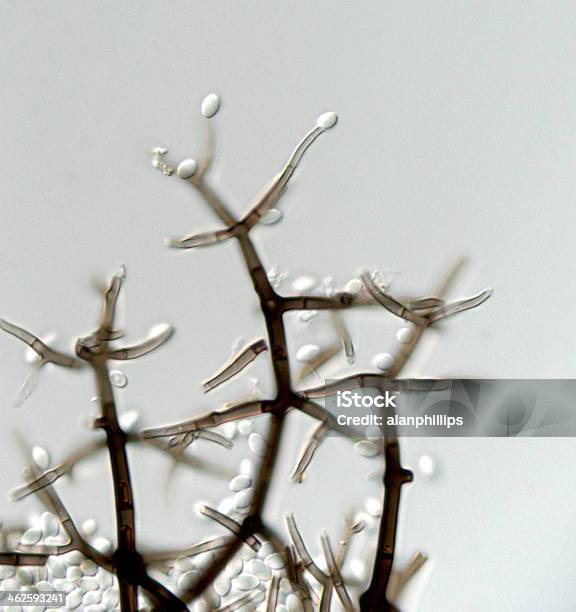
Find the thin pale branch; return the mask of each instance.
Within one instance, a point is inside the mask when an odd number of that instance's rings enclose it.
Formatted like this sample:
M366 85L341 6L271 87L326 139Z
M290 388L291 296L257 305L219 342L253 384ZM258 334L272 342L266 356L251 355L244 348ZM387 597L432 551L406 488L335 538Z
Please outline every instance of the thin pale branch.
M326 582L329 578L314 562L305 545L302 537L297 527L294 517L292 513L288 513L285 518L290 538L295 550L299 557L305 570L309 572L316 580L322 584Z
M174 328L171 326L167 326L167 328L155 336L139 344L128 347L113 350L108 352L108 358L112 360L131 360L145 355L157 349L166 343L174 334Z
M189 249L197 247L209 246L213 244L225 241L234 236L234 232L229 229L224 229L205 233L189 235L181 238L173 238L167 239L167 246L172 248Z
M123 268L122 270L113 276L105 292L103 308L100 321L99 332L101 334L101 338L107 341L108 337L113 331L113 326L116 313L117 302L125 277L125 272Z
M355 359L355 349L350 334L339 312L335 311L331 311L331 317L340 341L342 345L346 358L349 364L353 363Z
M357 522L353 522L350 518L346 518L345 523L344 533L339 543L338 550L336 554L336 567L342 568L347 554L349 542L352 536L360 532L365 528L365 524L361 521ZM327 580L323 585L319 603L319 612L329 612L331 606L332 594L334 586L332 580Z
M300 141L290 156L282 170L276 175L259 196L251 203L249 212L242 218L241 223L251 227L258 223L267 211L271 209L280 198L295 170L303 158L304 154L316 139L326 130L318 126L316 126Z
M74 452L60 463L40 474L29 482L14 489L11 493L12 500L19 501L31 494L39 491L45 487L54 483L61 477L72 472L73 468L82 460L96 452L106 448L106 441L102 439L82 447ZM211 473L216 476L229 479L235 475L234 471L218 465L187 455L182 452L184 448L179 449L165 444L156 438L143 439L137 434L127 433L127 443L142 443L153 447L169 455L177 465L182 464ZM221 444L227 448L231 448L229 440L225 439L227 443Z
M339 424L336 417L322 406L310 400L306 400L298 406L298 410L308 415L322 423L326 423L329 429L337 432L341 435L355 442L365 439L365 435L361 432L356 430L352 427Z
M431 323L437 322L455 314L477 307L487 300L492 294L492 288L487 288L476 295L441 307L440 307L431 314L427 315Z
M41 368L45 365L45 362L41 361L32 364L32 368L18 391L14 400L14 405L17 407L21 406L24 402L32 393L35 389L38 383Z
M204 541L184 549L173 549L166 551L143 553L143 559L146 564L154 564L172 560L181 557L191 557L206 552L219 549L226 546L232 539L228 536L217 536Z
M77 356L84 360L91 361L98 354L108 351L108 343L121 337L123 333L113 327L116 314L117 302L125 277L125 271L123 266L120 271L114 275L108 285L104 290L104 296L103 305L98 328L91 334L85 337L78 338L75 349Z
M205 428L214 427L228 422L245 419L251 417L260 415L264 413L264 408L271 402L259 401L249 401L229 405L221 411L212 412L178 424L156 428L145 429L141 435L145 438L150 438L170 436L198 431Z
M205 134L204 149L198 169L194 176L194 180L201 181L209 170L211 166L214 156L214 139L213 118L205 118L204 124Z
M326 421L318 424L314 429L301 453L300 457L294 470L291 476L291 479L299 483L304 480L306 470L311 462L320 444L326 436L329 430L328 424Z
M295 548L292 546L286 546L286 551L285 556L287 563L286 569L288 574L288 578L292 586L300 596L300 600L305 612L312 612L314 608L309 585L308 583L304 581L303 575L305 570L304 566L297 559Z
M396 300L386 293L383 292L374 282L368 273L364 273L361 277L366 288L372 297L385 308L393 314L399 317L410 321L416 325L424 325L428 324L427 318L411 311L407 306Z
M55 554L61 554L73 550L77 550L100 566L109 571L113 571L114 563L110 557L101 553L90 545L81 535L68 511L55 490L51 485L47 485L36 493L49 511L55 514L70 539L66 545L51 547L36 548L36 552L30 552L31 557L26 557L29 565L33 565L33 554L42 561L41 565L45 563L45 557ZM27 458L31 456L31 448L20 433L16 433L16 440ZM30 475L33 480L38 479L39 473L34 464L30 462L23 472Z
M246 534L246 531L241 524L222 513L208 506L202 506L201 513L214 520L233 533L241 540L249 546L256 552L260 549L262 545L259 539L254 534Z
M58 465L46 471L33 480L23 485L16 487L11 493L11 498L15 501L20 501L31 494L35 493L48 486L49 486L70 470L67 467L62 465Z
M413 323L418 326L424 326L429 325L453 315L479 306L491 296L492 291L489 287L474 296L446 305L438 298L424 298L420 301L416 301L416 310L420 311L425 310L426 314L418 314L408 306L403 304L380 289L371 278L369 274L363 273L362 279L368 291L374 299L392 313L397 316ZM436 303L436 308L430 305Z
M438 308L443 306L445 302L443 299L433 296L418 298L414 300L409 301L407 305L410 310L416 311L429 310Z
M241 596L232 602L218 609L218 612L233 612L250 603L257 603L263 599L266 589L264 585L260 584L253 590Z
M3 319L0 319L0 329L14 336L29 346L32 350L38 354L42 363L52 363L59 366L77 369L83 366L82 362L74 357L55 350L49 347L37 337L26 330L11 323Z
M191 181L192 185L196 188L204 200L216 215L230 230L237 226L237 221L222 200L205 182L202 177L197 178L193 177Z
M397 599L410 581L427 561L428 559L424 554L418 551L412 557L404 569L399 572L393 572L390 581L388 588L387 595L392 602Z
M331 580L338 596L344 608L348 612L353 612L354 608L350 596L347 591L341 574L329 541L327 534L324 531L321 535L321 541L324 554L326 561L327 567L329 571Z
M205 431L192 431L186 433L173 436L168 442L168 446L174 448L185 448L198 439L202 438L217 444L229 450L233 447L233 443L225 436L215 432Z
M205 380L202 384L204 392L209 392L238 374L257 358L263 352L267 350L267 346L264 339L259 339L252 342L234 354L228 362L210 378Z
M271 580L268 591L266 603L266 612L275 612L278 599L278 594L280 582L280 577L278 574L274 574Z
M224 478L228 480L234 476L236 472L226 467L201 459L186 454L184 448L175 447L171 447L159 439L153 438L129 437L127 442L142 442L156 448L161 451L170 455L173 460L175 465L183 464L193 468L208 472L216 476Z

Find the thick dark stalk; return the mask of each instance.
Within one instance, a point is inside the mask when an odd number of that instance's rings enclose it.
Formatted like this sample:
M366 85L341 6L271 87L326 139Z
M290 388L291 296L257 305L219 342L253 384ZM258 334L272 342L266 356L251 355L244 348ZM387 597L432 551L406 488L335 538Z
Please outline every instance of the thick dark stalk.
M126 451L127 438L118 421L116 407L108 370L106 354L93 357L90 362L95 374L101 411L101 415L95 424L105 431L112 473L115 499L115 506L117 537L117 548L114 555L120 594L121 610L131 612L137 610L137 595L139 576L143 567L141 558L136 549L135 519L133 493Z
M385 445L385 459L386 465L384 479L384 485L385 489L383 514L381 520L377 549L373 567L373 574L369 589L360 597L360 608L362 612L372 612L376 610L395 610L394 606L387 600L386 594L394 560L398 518L402 485L412 481L413 477L412 472L403 468L400 462L400 454L398 442L393 433Z
M360 598L360 606L361 612L371 612L375 610L390 611L396 610L393 604L389 602L386 595L394 561L396 539L401 496L401 486L413 480L413 473L403 468L401 464L400 448L395 427L386 427L384 442L385 468L383 480L384 492L383 513L381 518L376 556L374 562L372 578L368 588ZM392 379L396 378L404 367L428 326L427 322L415 326L411 340L397 356L394 364L388 373L388 377ZM443 279L437 289L436 296L441 298L462 266L463 261L458 259Z
M288 360L287 345L283 320L282 298L273 290L259 257L246 229L242 226L237 229L235 237L239 240L242 256L256 292L259 298L267 329L275 381L277 388L276 398L267 403L267 411L271 413L271 422L267 437L267 443L255 483L253 496L248 515L242 523L242 536L251 536L262 529L261 517L269 486L275 466L286 413L292 405L293 396L290 385L290 372ZM234 540L218 554L210 566L198 578L182 596L183 601L191 601L198 597L209 586L240 547L243 540L239 537ZM225 210L224 204L219 210Z
M183 602L162 585L150 577L147 573L141 556L136 549L136 540L134 498L126 449L128 438L118 422L117 412L107 363L106 352L93 357L89 362L95 374L101 411L101 416L96 421L96 426L104 430L110 459L114 490L117 537L117 548L113 555L113 559L119 586L121 611L136 612L138 608L138 585L147 592L157 609L180 611L187 609Z

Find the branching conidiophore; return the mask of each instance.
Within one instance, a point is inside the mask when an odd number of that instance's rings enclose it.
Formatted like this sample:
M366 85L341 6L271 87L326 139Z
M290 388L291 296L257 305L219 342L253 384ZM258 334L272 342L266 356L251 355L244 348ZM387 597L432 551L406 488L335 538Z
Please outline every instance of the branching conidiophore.
M327 396L338 388L354 388L364 384L385 387L387 378L395 378L415 347L424 330L433 323L450 315L481 304L490 294L488 290L472 298L445 306L440 296L445 287L440 288L437 298L427 298L405 306L382 291L368 275L363 278L366 289L375 302L413 322L417 328L412 338L397 357L393 368L385 374L370 373L353 375L339 383L299 392L292 388L283 314L296 310L339 310L367 303L363 295L344 292L327 296L306 296L288 297L279 295L271 284L249 235L250 230L270 212L284 192L295 170L309 147L321 134L336 124L337 118L334 113L325 113L318 120L316 125L297 146L285 165L249 207L249 212L237 220L214 190L205 181L213 156L213 131L207 128L208 139L199 174L195 170L197 163L187 160L179 165L179 176L191 184L226 227L210 233L169 241L170 245L185 248L216 243L233 238L237 238L243 259L260 302L267 328L277 393L275 398L254 405L254 415L268 413L272 416L268 438L249 511L241 525L237 540L224 550L187 591L186 598L190 600L202 593L237 551L240 540L259 529L270 480L273 475L286 412L293 409L301 410L320 420L293 473L297 482L302 480L316 450L334 421L322 407L313 405L309 400ZM398 443L393 434L391 439L384 440L384 453L387 458L384 480L385 490L385 507L375 568L370 588L362 599L363 610L386 601L386 591L392 565L400 486L413 477L401 467ZM148 431L145 435L169 435L175 431L210 426L220 422L244 419L246 406L240 405L240 412L234 415L235 407L183 424ZM330 571L330 579L347 608L352 606L327 539L323 537L323 544ZM336 328L348 361L354 360L354 346L342 321L335 318ZM302 379L334 355L334 350L329 348L316 363L301 372ZM351 430L339 431L355 439ZM426 389L427 382L423 381L415 384ZM216 111L205 116L209 122L216 112ZM298 562L310 566L306 558ZM451 273L443 285L449 284ZM218 99L212 93L211 101Z
M24 484L12 493L16 501L35 493L59 519L70 540L66 544L34 546L0 553L0 565L44 565L50 557L77 551L117 578L122 612L139 610L139 590L153 610L186 610L189 603L204 597L212 609L229 611L262 601L267 612L273 612L282 600L292 609L329 611L335 598L345 610L393 610L392 602L426 559L419 554L401 575L393 570L401 486L412 480L412 473L402 467L396 430L389 428L373 452L384 460L382 515L379 526L378 543L369 587L356 604L357 586L347 579L344 566L350 538L364 529L364 523L348 519L339 546L333 549L326 532L319 538L326 569L322 569L312 558L291 514L286 515L288 542L263 520L288 413L297 410L315 421L310 437L305 441L292 476L295 482L302 482L328 432L334 431L355 443L367 443L363 434L340 422L319 402L342 391L360 388L426 390L437 387L437 380L396 380L427 328L444 318L480 305L491 295L488 289L471 298L445 305L443 296L458 266L451 271L433 296L405 302L389 295L388 289L367 273L343 291L289 296L280 295L269 278L251 237L251 229L270 217L311 145L338 122L335 112L322 113L315 125L297 145L285 164L238 219L206 180L213 162L214 138L212 123L220 107L219 97L211 93L202 104L206 137L202 160L186 159L176 165L167 161L168 149L158 148L153 151L153 165L166 176L178 176L198 193L225 227L168 240L168 246L185 250L235 240L257 297L268 337L254 341L237 352L223 367L201 384L207 393L245 371L262 352L269 351L276 390L273 398L251 397L199 415L195 409L187 420L174 424L149 427L140 432L128 431L121 426L110 376L110 362L128 360L147 355L167 342L173 333L172 327L137 345L126 347L111 346L123 334L113 326L125 273L115 275L105 290L102 312L97 330L76 342L76 356L64 355L20 327L0 320L0 328L22 340L39 355L39 365L50 363L69 368L89 367L95 377L100 413L93 426L104 433L106 438L76 452L48 470L29 469ZM126 446L131 443L146 444L168 455L174 462L225 476L227 470L186 454L187 448L201 437L229 450L233 441L213 428L248 422L256 416L268 422L267 438L255 438L261 465L250 477L250 497L243 491L241 512L232 513L203 503L198 512L226 529L228 533L188 544L180 550L141 551L136 535L136 511ZM339 310L378 304L414 326L409 339L384 371L354 372L336 381L300 389L294 387L287 340L286 313L302 311L329 311L338 341L317 352L294 377L300 383L341 353L351 366L356 357L356 348ZM82 535L55 492L54 483L67 476L78 462L100 450L108 450L115 496L116 542L114 549L105 553L94 548ZM197 559L210 554L210 560L172 589L154 577L151 571L181 559ZM260 554L268 545L272 550L261 567L255 564L251 574L230 573L236 578L236 591L225 580L240 551Z

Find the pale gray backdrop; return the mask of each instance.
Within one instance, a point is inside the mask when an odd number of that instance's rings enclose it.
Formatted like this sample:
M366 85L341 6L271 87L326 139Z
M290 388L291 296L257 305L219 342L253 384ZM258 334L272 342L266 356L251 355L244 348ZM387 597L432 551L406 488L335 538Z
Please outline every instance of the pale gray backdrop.
M125 368L130 383L122 393L126 408L140 410L145 424L167 423L213 407L246 391L242 380L204 399L198 384L227 358L234 339L262 333L255 301L233 245L182 254L165 251L163 237L214 225L203 205L178 178L166 179L149 165L149 151L156 145L169 146L176 160L199 153L202 131L197 105L205 94L217 90L224 101L217 122L217 157L212 181L239 212L276 170L321 111L336 110L341 120L311 151L282 202L283 223L258 231L266 263L290 272L289 280L303 273L344 283L364 265L395 271L393 289L413 294L430 292L454 257L464 254L471 260L452 296L461 296L491 285L495 295L484 307L446 323L419 352L409 369L414 374L504 378L571 378L576 371L574 223L576 104L576 5L564 2L361 2L82 2L64 1L3 3L0 12L0 197L0 314L41 334L56 332L60 348L91 327L100 308L90 282L114 271L119 260L128 267L124 321L130 339L141 338L155 321L172 321L179 332L166 350ZM403 505L398 554L403 561L419 548L432 559L405 605L417 611L574 610L575 602L576 527L573 522L576 446L573 440L413 440L405 446L406 463L414 467L421 452L431 453L439 465L437 478L426 480L417 474ZM90 376L45 371L32 398L18 410L10 402L28 370L21 345L0 336L0 398L2 409L0 490L7 491L19 482L15 428L47 447L56 460L93 434L79 424L92 413ZM349 445L335 442L318 456L315 471L300 488L280 486L268 510L272 517L294 509L312 543L323 526L337 537L343 513L366 496L365 466L348 461ZM181 472L168 499L162 489L166 469L157 455L142 455L136 469L143 542L149 545L194 541L196 531L193 502L220 497L226 483ZM105 462L59 488L79 518L96 515L103 527L111 516ZM373 353L394 348L395 320L383 313L352 319L360 363L368 364ZM2 500L0 515L8 524L38 507L30 500L16 506ZM286 448L284 483L300 442L298 424ZM266 380L265 359L250 373Z

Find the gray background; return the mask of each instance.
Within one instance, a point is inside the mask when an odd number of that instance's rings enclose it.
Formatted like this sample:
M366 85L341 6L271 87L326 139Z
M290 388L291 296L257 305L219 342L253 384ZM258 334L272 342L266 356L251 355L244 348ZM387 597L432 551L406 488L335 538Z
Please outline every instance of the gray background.
M200 154L199 100L211 90L222 94L216 163L210 179L238 212L273 174L321 111L337 110L340 123L313 148L283 200L284 221L256 233L267 264L290 272L289 280L304 273L345 283L364 265L395 271L393 289L402 295L429 293L456 255L471 259L452 296L461 296L491 285L495 295L483 308L452 320L430 336L408 368L415 375L507 378L573 378L576 362L572 309L576 297L572 232L575 220L575 5L564 2L323 2L103 2L3 3L0 12L1 137L0 160L0 312L40 334L56 332L60 348L94 325L99 306L91 281L113 272L119 260L128 267L124 317L129 339L140 338L157 320L174 322L179 332L165 352L124 368L131 382L122 394L127 409L138 408L148 426L181 419L247 392L247 382L238 381L204 399L198 382L219 367L237 336L250 337L262 332L254 298L233 244L184 254L165 251L162 237L215 227L204 205L175 177L169 180L151 168L148 153L156 145L169 146L175 160ZM576 530L570 518L576 451L572 440L427 440L407 440L405 459L412 466L423 451L435 456L441 469L433 480L416 479L403 506L399 552L402 561L420 548L432 559L406 601L407 610L572 610L575 603ZM90 375L44 372L37 391L21 409L12 408L11 398L27 372L22 347L0 336L1 459L0 490L17 485L15 427L59 457L93 435L79 424L92 413ZM336 537L343 513L368 495L364 464L347 461L349 487L342 487L340 461L352 451L343 441L334 441L317 458L316 469L302 487L278 487L268 513L279 518L288 509L311 514L303 529L312 541L323 526ZM193 541L198 531L191 508L199 494L217 499L226 484L181 473L168 501L162 501L163 459L143 453L137 465L143 536L147 544ZM60 489L77 515L99 514L102 525L111 517L105 462L96 463ZM393 351L397 322L381 312L350 319L362 366L378 351ZM8 522L36 509L34 500L16 506L1 501L0 516ZM297 422L286 444L286 477L306 423ZM251 371L268 390L266 358ZM317 332L296 327L293 345ZM87 509L85 495L97 493Z

